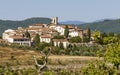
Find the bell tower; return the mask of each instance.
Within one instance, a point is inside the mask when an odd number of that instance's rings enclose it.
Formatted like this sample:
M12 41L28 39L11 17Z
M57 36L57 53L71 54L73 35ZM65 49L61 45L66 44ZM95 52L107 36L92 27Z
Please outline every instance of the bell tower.
M57 25L58 23L58 17L53 17L52 20L52 24L53 24Z

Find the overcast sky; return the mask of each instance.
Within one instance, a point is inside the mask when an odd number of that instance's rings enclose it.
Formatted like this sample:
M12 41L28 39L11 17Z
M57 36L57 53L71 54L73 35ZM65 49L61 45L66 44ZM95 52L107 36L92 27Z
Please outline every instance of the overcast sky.
M52 18L53 16L57 16L59 17L59 21L75 20L79 21L90 22L102 19L115 19L120 18L120 0L0 0L0 19L7 20L22 20L33 17L45 17Z

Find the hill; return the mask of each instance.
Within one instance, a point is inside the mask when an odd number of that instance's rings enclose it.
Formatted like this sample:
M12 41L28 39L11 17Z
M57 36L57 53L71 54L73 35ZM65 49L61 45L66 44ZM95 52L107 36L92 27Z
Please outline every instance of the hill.
M111 32L120 33L120 19L115 19L117 20L107 20L96 22L83 24L79 25L80 28L89 28L93 30L99 30L99 31L108 33Z
M15 29L19 27L27 27L32 24L40 23L43 24L47 24L51 23L51 19L49 18L28 18L30 19L26 19L21 21L17 21L5 20L0 20L0 36L2 36L2 33L5 31L3 30L10 29Z
M84 24L86 22L78 21L64 21L62 22L58 22L61 24L72 24L76 25L80 24Z

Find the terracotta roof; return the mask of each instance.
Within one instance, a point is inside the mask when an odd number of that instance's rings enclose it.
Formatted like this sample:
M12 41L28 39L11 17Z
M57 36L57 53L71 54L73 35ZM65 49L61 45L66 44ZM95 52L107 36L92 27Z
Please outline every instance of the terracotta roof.
M6 42L6 40L2 39L0 39L0 42Z
M45 34L40 36L42 38L51 38L51 35L49 34Z
M45 26L42 24L32 24L34 25L30 25L33 26Z
M42 28L41 31L51 31L51 29L47 28Z
M28 39L28 38L18 35L14 36L16 35L12 36L10 36L10 38L17 39Z
M70 29L74 29L75 28L71 25L68 25L69 30ZM67 26L65 25L61 25L61 27L65 28Z
M32 27L31 28L27 28L27 30L40 30L40 28L36 28Z

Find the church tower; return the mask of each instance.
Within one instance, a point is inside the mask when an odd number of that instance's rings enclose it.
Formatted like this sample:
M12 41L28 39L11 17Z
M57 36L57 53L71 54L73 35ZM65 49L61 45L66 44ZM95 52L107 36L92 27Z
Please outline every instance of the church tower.
M57 25L58 23L58 17L53 17L52 20L52 24L53 24Z

